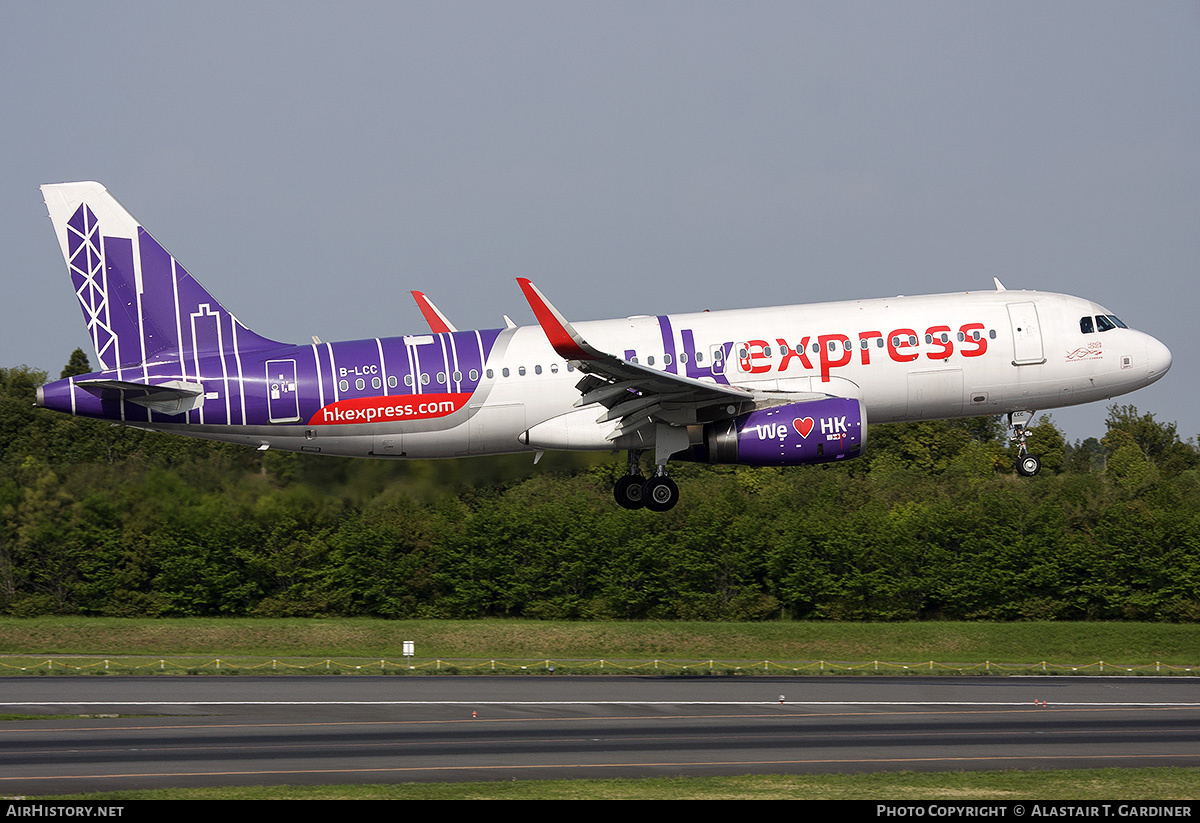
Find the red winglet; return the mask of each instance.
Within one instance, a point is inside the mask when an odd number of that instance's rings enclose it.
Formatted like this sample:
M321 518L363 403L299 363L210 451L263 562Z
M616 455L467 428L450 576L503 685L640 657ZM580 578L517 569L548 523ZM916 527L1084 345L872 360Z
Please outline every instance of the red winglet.
M435 333L448 333L456 330L427 298L425 294L414 289L411 293L431 330Z
M596 360L597 356L580 346L581 340L577 340L564 317L547 301L534 284L528 278L516 278L538 321L552 346L559 355L568 360Z

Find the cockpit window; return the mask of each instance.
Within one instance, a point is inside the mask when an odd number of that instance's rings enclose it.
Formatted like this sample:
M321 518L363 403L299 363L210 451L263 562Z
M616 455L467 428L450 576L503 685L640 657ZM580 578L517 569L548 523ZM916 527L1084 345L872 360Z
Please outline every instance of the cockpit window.
M1080 329L1082 333L1089 334L1094 332L1093 320L1091 316L1084 316L1080 318Z
M1102 315L1098 315L1095 317L1099 332L1105 332L1118 327L1106 316Z
M1129 328L1119 318L1113 315L1108 315L1107 318L1121 328Z

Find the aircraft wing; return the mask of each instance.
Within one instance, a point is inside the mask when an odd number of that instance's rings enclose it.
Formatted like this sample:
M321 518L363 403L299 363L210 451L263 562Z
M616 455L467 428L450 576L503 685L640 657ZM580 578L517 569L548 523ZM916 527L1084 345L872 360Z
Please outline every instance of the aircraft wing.
M608 409L596 422L619 420L619 425L608 438L612 440L654 422L682 425L699 422L697 415L706 419L724 418L746 411L756 404L752 392L743 389L673 374L617 357L592 347L528 278L516 278L550 343L557 353L586 375L576 386L582 395L575 406L598 404Z

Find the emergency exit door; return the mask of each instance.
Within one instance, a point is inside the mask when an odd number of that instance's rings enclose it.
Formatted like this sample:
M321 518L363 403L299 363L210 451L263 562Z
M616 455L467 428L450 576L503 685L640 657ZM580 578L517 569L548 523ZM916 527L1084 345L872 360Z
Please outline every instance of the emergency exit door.
M294 360L271 360L266 363L269 423L297 422L300 418L299 411L296 372L296 364Z

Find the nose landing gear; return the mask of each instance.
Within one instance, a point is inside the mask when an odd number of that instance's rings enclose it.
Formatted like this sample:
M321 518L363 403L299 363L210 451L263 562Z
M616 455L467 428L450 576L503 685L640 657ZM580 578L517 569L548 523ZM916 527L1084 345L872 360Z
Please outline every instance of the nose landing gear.
M1034 476L1040 471L1041 465L1039 456L1028 453L1026 440L1028 436L1027 427L1035 412L1031 411L1017 411L1008 414L1008 420L1011 431L1010 440L1017 443L1018 451L1017 472L1023 476Z

